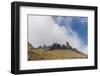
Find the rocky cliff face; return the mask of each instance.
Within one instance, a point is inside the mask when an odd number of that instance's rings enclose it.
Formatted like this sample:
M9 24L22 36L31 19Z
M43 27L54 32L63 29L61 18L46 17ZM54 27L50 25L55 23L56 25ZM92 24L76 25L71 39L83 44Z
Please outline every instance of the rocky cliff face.
M44 45L43 47L41 45L37 48L42 48L48 49L52 51L53 50L59 49L68 50L74 50L72 49L76 50L74 49L78 50L76 48L72 48L72 47L67 41L65 46L65 44L62 45L58 43L53 43L52 45L48 46Z

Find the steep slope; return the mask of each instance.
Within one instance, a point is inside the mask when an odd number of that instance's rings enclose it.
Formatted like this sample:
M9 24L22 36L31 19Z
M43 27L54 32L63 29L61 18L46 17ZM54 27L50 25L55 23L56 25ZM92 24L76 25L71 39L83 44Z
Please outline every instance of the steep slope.
M62 59L82 59L87 58L87 55L84 54L78 51L74 50L68 50L60 49L52 50L52 51L48 49L44 48L33 48L31 44L28 43L28 60L49 60Z

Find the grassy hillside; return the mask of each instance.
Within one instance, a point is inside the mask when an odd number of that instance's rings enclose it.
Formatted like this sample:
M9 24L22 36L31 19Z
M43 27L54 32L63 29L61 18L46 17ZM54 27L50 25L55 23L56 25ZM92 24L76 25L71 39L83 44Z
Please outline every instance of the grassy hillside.
M64 50L60 49L52 50L52 51L48 49L44 48L34 48L30 45L32 44L28 44L28 60L49 60L62 59L76 59L83 58L87 58L87 55L84 54L78 51L74 50Z

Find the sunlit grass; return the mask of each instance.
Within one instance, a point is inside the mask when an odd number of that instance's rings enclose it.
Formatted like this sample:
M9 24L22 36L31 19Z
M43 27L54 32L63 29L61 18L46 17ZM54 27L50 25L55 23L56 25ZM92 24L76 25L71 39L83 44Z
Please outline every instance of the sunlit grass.
M50 51L52 50L48 50L43 48L38 48L36 49L27 49L29 50L28 53L28 60L51 60L55 59L53 60L58 59L76 59L83 58L81 59L86 58L87 58L87 55L83 54L73 50L64 50L58 49Z

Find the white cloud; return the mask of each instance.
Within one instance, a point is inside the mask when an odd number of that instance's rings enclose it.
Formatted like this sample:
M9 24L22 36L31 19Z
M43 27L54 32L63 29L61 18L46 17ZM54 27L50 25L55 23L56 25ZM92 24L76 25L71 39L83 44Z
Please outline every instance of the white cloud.
M56 42L61 44L65 44L67 40L69 42L72 47L76 48L80 51L81 51L85 52L83 51L84 47L83 49L83 44L79 37L78 37L76 33L71 30L69 26L69 28L65 28L63 25L62 27L56 24L55 23L51 17L49 16L39 16L29 15L28 18L28 41L35 47L37 47L41 45L43 46L44 44L46 45L50 45Z

